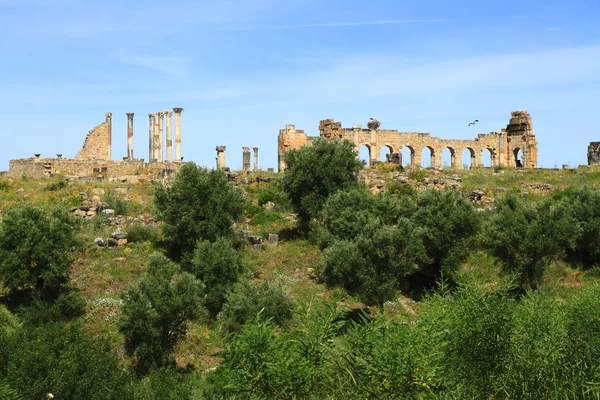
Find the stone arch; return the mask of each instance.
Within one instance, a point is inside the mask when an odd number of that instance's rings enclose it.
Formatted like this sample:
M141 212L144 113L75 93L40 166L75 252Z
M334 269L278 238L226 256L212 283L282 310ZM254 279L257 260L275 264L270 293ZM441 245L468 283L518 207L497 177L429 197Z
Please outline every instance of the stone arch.
M389 154L391 156L392 153L394 152L392 146L388 145L382 145L379 152L379 160L383 162L388 162L388 157L385 155Z
M446 146L442 151L442 167L456 167L456 152L454 148L450 146Z
M434 168L436 165L436 152L434 148L430 146L425 146L421 151L421 166L425 168Z
M481 162L483 167L487 168L494 167L495 165L494 161L495 157L494 154L493 149L489 148L485 148L481 150Z
M469 169L474 168L477 166L476 161L476 154L472 147L466 147L462 152L462 163L463 163L462 167L466 169Z
M369 167L371 165L372 159L372 149L370 145L368 144L360 144L358 148L358 154L359 158L363 163L365 167Z
M523 167L523 152L521 148L518 147L514 149L513 152L514 157L513 164L516 167Z
M408 145L401 147L400 152L402 161L402 165L405 166L410 165L414 165L416 161L415 158L415 151L413 147L409 145Z

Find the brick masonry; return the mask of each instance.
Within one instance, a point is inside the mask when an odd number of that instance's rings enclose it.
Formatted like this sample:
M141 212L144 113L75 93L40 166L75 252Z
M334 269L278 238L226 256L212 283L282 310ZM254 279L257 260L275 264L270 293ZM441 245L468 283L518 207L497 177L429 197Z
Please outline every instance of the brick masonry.
M285 169L284 156L285 152L294 149L299 149L319 137L332 140L348 140L353 143L357 151L363 146L367 147L371 156L369 161L372 165L379 158L380 150L386 146L392 154L400 154L396 158L401 162L402 149L407 147L410 151L410 160L404 160L405 164L420 166L422 150L428 147L431 155L430 166L435 167L442 167L442 152L447 148L451 155L451 166L456 167L464 164L469 164L474 167L483 167L482 156L483 151L490 151L492 166L537 168L537 143L533 130L531 117L527 111L513 111L508 125L499 132L492 132L488 134L480 134L473 140L464 140L444 139L433 137L428 133L410 132L400 132L396 130L378 129L363 129L358 125L348 128L343 128L341 123L330 119L321 120L319 124L320 135L317 137L307 136L303 130L296 130L295 125L289 124L279 131L278 142L278 160L279 172ZM468 150L471 160L462 160L463 150ZM517 159L520 154L523 161Z

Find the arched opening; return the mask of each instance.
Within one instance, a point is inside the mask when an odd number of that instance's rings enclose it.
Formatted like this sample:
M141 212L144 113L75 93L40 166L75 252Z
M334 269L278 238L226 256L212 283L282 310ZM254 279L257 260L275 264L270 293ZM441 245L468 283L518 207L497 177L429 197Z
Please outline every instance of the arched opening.
M421 166L424 168L430 168L435 166L434 161L435 153L432 147L427 146L425 147L424 147L421 153Z
M390 162L391 160L390 158L393 151L390 145L385 145L381 147L379 156L379 160L383 162Z
M442 167L446 168L451 167L455 167L455 152L453 148L447 147L442 152Z
M522 152L520 148L516 148L515 150L514 148L514 162L516 167L523 167Z
M362 164L366 167L370 167L371 157L371 150L370 146L365 144L366 145L362 145L359 149L359 159L364 163Z
M414 150L413 148L409 146L404 146L406 147L403 147L401 152L402 156L402 164L403 166L412 165L414 161Z
M482 150L481 158L483 167L489 168L493 166L493 157L491 149L487 148Z
M475 167L475 153L473 149L469 148L465 148L462 153L462 167L465 169L470 169Z

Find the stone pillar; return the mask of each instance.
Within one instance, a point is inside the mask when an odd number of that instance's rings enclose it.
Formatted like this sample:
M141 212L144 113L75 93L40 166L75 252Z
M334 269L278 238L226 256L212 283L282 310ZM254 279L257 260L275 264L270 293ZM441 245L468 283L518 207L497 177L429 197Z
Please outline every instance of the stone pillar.
M216 146L217 155L216 160L216 166L218 170L223 170L226 166L225 154L226 146Z
M356 153L356 157L358 160L359 156L358 154L359 150L359 133L361 129L361 125L354 125L352 126L353 134L353 140L354 150Z
M253 148L254 158L254 166L253 170L256 171L258 171L259 167L258 166L258 148L256 147Z
M164 113L167 119L166 120L166 153L167 151L166 158L167 162L172 162L172 117L173 111L171 110L166 110Z
M129 160L133 160L133 123L134 113L126 113L128 119L127 138L127 157Z
M174 108L173 110L175 114L175 162L182 162L181 151L181 113L183 110L183 108Z
M148 162L152 162L153 156L153 127L154 129L153 114L151 113L148 114L149 120L149 149Z
M106 121L107 125L108 123L109 129L109 147L108 152L109 160L112 159L112 112L107 112L105 113Z
M154 125L153 132L153 162L158 162L159 160L160 137L159 130L159 117L158 113L154 113L153 116Z
M250 148L248 147L243 147L243 170L245 171L249 171L250 169Z
M164 117L165 113L163 112L158 112L159 128L159 141L158 158L160 162L163 162L165 158L164 155Z

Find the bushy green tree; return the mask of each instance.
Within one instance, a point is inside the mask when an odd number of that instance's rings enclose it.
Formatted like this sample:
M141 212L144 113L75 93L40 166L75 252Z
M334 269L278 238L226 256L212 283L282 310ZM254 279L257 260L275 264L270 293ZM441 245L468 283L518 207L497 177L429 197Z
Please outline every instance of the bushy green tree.
M345 240L338 241L326 250L324 254L322 275L328 285L341 285L351 294L357 296L368 305L376 305L382 310L385 302L394 299L402 279L418 270L420 265L427 259L423 245L411 232L414 228L408 220L399 220L396 226L376 229L369 234L361 235L353 241Z
M203 298L204 284L188 272L181 272L179 266L161 254L156 253L151 257L147 274L123 294L124 303L119 322L119 330L125 335L125 349L128 355L137 357L139 372L147 372L150 367L159 367L169 363L169 355L178 341L184 334L189 321L197 318L204 313Z
M290 199L292 205L298 213L299 222L302 227L307 227L311 219L317 216L328 197L339 190L344 190L357 186L357 175L363 164L357 159L352 144L348 141L331 141L323 139L317 139L310 145L297 150L292 150L285 153L285 161L287 168L282 179L282 189Z
M294 303L280 285L271 283L264 281L259 284L254 284L247 280L242 280L234 285L231 291L227 295L222 310L217 317L220 328L223 333L229 333L238 332L242 326L248 321L254 318L260 312L263 317L270 318L272 322L280 326L284 326L291 320Z
M205 306L213 317L220 311L225 299L227 293L238 279L243 269L242 259L239 251L233 248L231 242L227 239L223 238L219 238L213 243L206 240L202 240L197 243L192 260L187 270L203 282L206 287L206 291Z
M230 236L233 221L242 215L244 204L242 192L229 183L226 175L221 170L209 170L197 166L193 163L186 163L179 171L169 187L158 186L155 191L154 198L154 214L156 219L164 222L163 231L167 241L171 254L175 259L179 259L183 256L191 256L198 240L207 240L214 242L219 236Z
M592 190L586 187L581 189L570 189L556 193L553 197L556 201L566 209L567 214L571 217L576 228L574 234L572 245L567 247L566 251L567 259L574 264L578 264L585 268L589 268L600 265L600 193L596 190Z
M537 288L541 283L544 275L551 261L563 254L566 247L576 236L576 226L564 207L550 200L541 201L537 204L527 203L510 193L496 200L496 212L486 221L482 234L482 243L489 253L500 261L504 271L516 275L521 289Z
M96 338L92 338L85 333L82 327L76 324L49 323L30 330L23 329L9 354L7 372L5 376L6 382L27 399L45 399L48 393L52 393L56 399L123 399L129 397L126 387L130 377L124 368L119 364L117 355L113 353L108 343Z
M55 298L68 285L70 264L73 260L73 252L79 243L74 230L77 222L66 210L56 209L48 211L43 208L30 205L23 205L11 208L6 211L0 224L0 278L5 286L11 290L24 289L33 290L35 294L46 300Z

